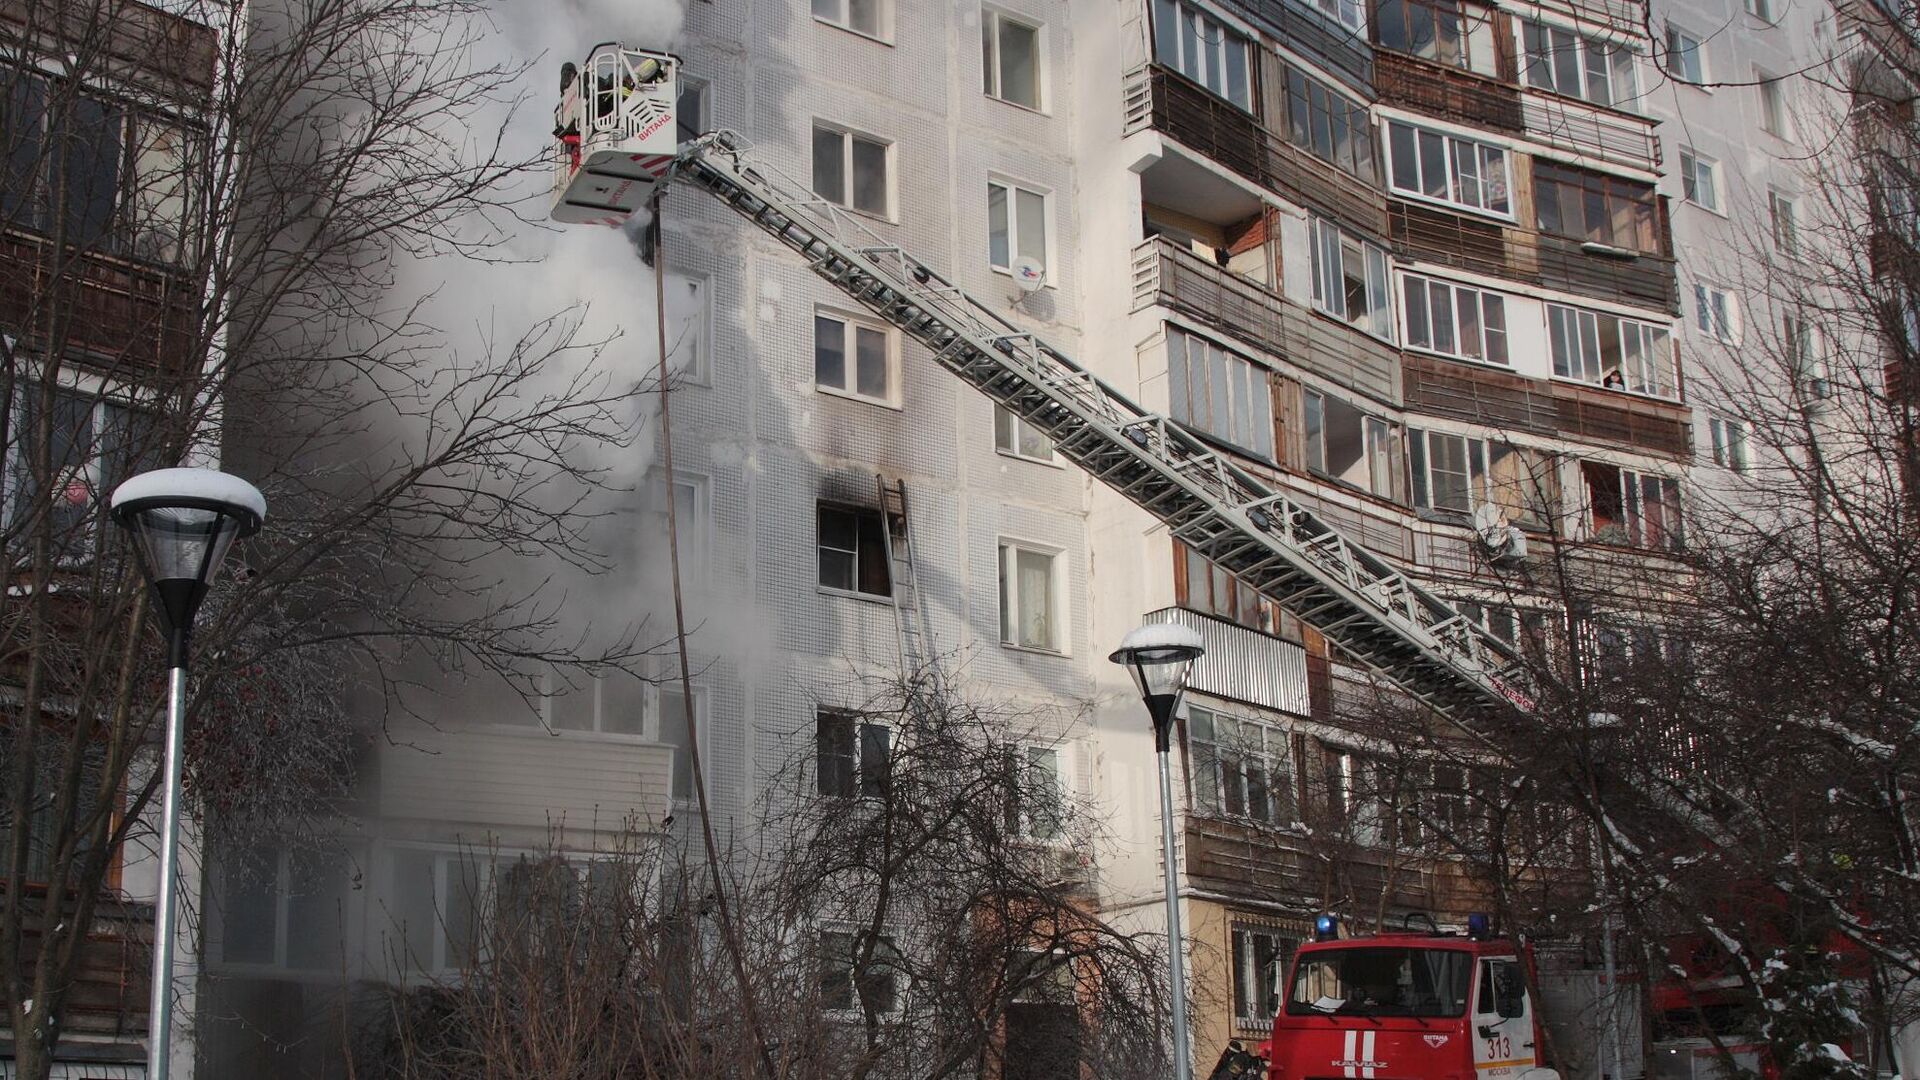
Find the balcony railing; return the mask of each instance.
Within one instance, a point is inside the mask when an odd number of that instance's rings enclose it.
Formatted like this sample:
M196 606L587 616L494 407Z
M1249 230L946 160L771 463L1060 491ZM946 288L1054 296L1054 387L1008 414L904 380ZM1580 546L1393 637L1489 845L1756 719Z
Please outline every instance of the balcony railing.
M1490 78L1382 49L1376 55L1377 87L1382 101L1409 106L1417 111L1479 127L1489 127L1518 133L1524 130L1520 93L1517 89Z
M1663 161L1660 139L1655 135L1655 122L1644 117L1545 92L1529 90L1520 96L1525 132L1542 143L1598 161L1656 172Z
M1604 443L1681 458L1692 452L1687 407L1605 389L1538 379L1469 364L1449 361L1409 351L1405 354L1403 370L1407 405L1410 410L1507 430Z
M1341 26L1312 4L1301 0L1224 0L1226 7L1236 10L1292 51L1310 57L1333 72L1344 77L1358 89L1370 90L1373 84L1375 51L1370 42Z
M1383 238L1386 234L1384 199L1376 189L1305 151L1261 125L1258 119L1162 65L1152 64L1132 72L1125 81L1125 133L1153 128L1209 159L1297 203L1311 207L1362 233Z
M32 233L0 234L0 321L42 348L60 310L58 347L124 374L173 371L195 353L197 296L178 274L103 255L82 254L63 257L51 252L48 241Z
M1646 254L1624 257L1586 252L1579 241L1393 200L1388 206L1395 255L1423 262L1527 282L1582 295L1678 313L1678 290L1674 259Z
M1156 237L1142 242L1133 253L1133 311L1160 305L1193 317L1257 349L1287 359L1334 382L1386 403L1399 403L1398 350L1384 342L1304 308L1165 239Z
M145 1036L153 918L151 904L135 904L104 896L95 906L91 926L81 943L74 977L66 992L62 1035L129 1038ZM41 937L29 918L21 949L23 964L38 953ZM0 1007L10 1005L6 988L12 980L0 980ZM69 898L62 912L73 912L75 905ZM30 895L28 903L38 905L39 895ZM0 896L4 896L6 885L0 885ZM44 887L29 885L36 893Z
M1200 637L1206 651L1193 665L1188 678L1188 689L1303 717L1310 713L1305 649L1299 645L1186 608L1170 607L1147 613L1144 623L1173 623L1194 630Z

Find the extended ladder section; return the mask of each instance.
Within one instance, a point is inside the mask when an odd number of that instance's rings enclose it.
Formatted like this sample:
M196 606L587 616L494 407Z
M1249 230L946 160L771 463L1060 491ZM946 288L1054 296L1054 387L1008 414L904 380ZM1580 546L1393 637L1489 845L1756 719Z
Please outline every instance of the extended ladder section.
M933 642L931 627L920 584L904 479L896 479L890 484L884 475L876 475L877 492L882 515L882 535L893 597L898 655L903 677L910 680L925 680L936 690L941 686L939 660Z
M672 172L704 189L808 261L814 271L878 316L930 349L938 363L1052 439L1058 452L1166 524L1175 538L1260 591L1416 700L1459 721L1492 708L1531 709L1517 653L1383 560L1349 540L1287 494L1275 490L1177 423L1142 408L1033 334L1020 330L897 246L885 244L850 215L750 155L744 142L732 132L715 132L682 149Z

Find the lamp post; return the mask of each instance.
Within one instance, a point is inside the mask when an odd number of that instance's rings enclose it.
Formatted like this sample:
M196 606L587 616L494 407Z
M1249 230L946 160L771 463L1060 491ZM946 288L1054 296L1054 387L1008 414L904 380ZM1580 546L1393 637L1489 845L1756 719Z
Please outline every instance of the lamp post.
M1163 872L1169 947L1169 968L1175 1080L1191 1080L1191 1054L1188 1043L1182 928L1178 905L1174 818L1169 756L1172 721L1185 686L1192 662L1205 652L1198 633L1175 623L1147 624L1130 632L1108 659L1129 669L1152 718L1158 762L1162 822Z
M210 469L174 468L139 474L120 484L111 497L111 516L133 536L135 551L150 586L156 612L168 645L169 695L164 747L161 837L155 919L147 1076L152 1080L168 1078L172 1004L171 990L177 915L175 888L180 776L190 632L197 611L234 540L257 532L265 517L265 501L258 490L242 479Z

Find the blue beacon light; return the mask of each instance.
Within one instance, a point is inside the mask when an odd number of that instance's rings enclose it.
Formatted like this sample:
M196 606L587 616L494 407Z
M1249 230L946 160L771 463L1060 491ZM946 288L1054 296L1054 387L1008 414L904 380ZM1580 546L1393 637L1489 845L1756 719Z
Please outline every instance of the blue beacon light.
M1339 922L1336 916L1329 914L1323 914L1316 917L1314 931L1316 940L1325 941L1335 939L1338 935Z

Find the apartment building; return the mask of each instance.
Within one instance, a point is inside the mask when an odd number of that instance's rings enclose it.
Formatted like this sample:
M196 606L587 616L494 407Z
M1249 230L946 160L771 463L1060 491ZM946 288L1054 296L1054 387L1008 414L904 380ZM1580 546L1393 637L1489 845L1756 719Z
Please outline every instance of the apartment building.
M6 762L5 809L0 811L0 895L10 916L0 997L8 1015L33 1014L36 987L45 986L36 1025L45 1031L47 996L62 999L53 1076L123 1077L144 1074L149 959L157 870L148 828L132 815L129 842L94 861L96 829L129 821L125 806L105 807L98 793L104 769L151 772L142 748L109 743L114 695L93 684L76 655L126 640L127 610L108 601L119 560L95 556L118 539L103 510L107 494L123 477L152 465L166 437L158 400L178 380L199 334L192 207L198 196L193 165L207 146L218 40L216 28L140 2L117 3L110 15L21 0L0 6L0 336L8 396L1 529L9 572L0 752ZM11 1023L0 1034L0 1075L11 1076L22 1052ZM71 767L77 776L71 801L62 801L60 777ZM182 858L196 857L188 835Z

